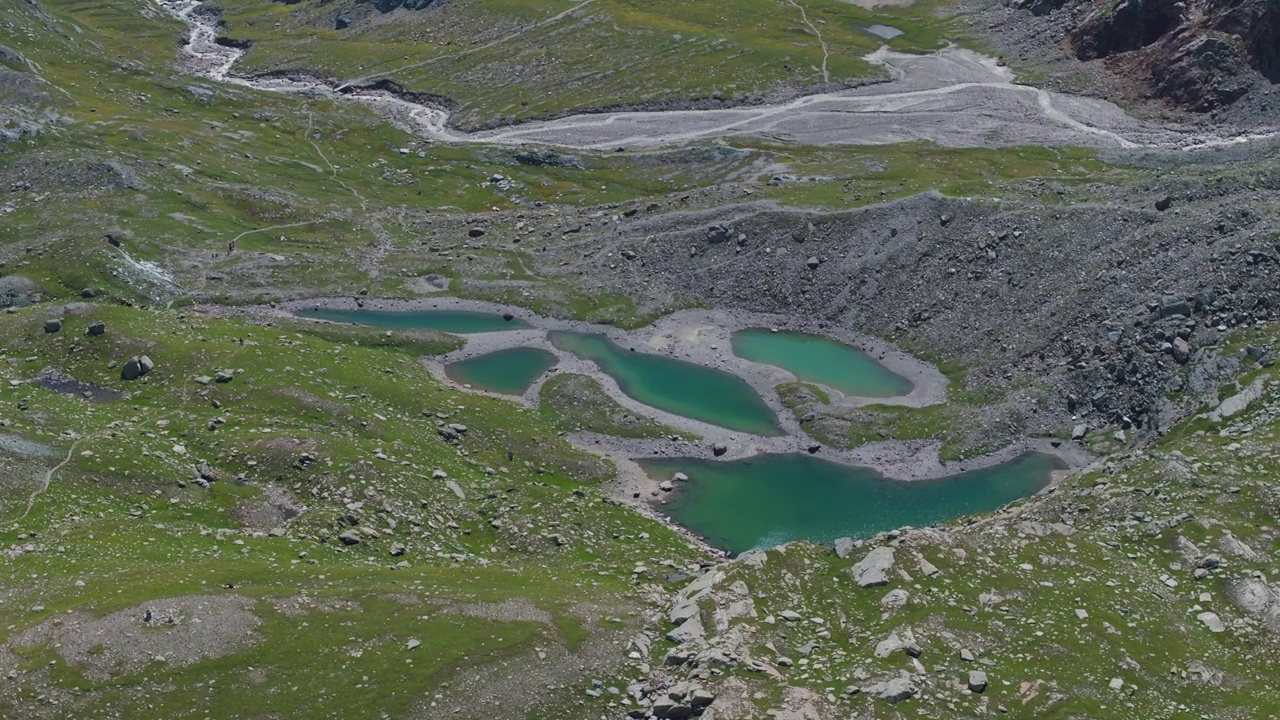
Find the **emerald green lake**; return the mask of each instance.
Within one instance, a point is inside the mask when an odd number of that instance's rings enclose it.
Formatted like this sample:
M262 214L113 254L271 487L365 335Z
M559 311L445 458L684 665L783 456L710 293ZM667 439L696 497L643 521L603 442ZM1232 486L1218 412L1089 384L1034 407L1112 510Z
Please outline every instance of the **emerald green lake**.
M517 318L506 320L502 314L472 311L451 310L399 311L313 309L296 311L298 317L366 325L395 330L419 330L423 329L464 334L528 328L529 324Z
M772 436L781 434L775 415L750 385L734 375L700 365L646 353L627 351L602 334L559 331L549 332L550 341L557 347L591 361L616 381L623 392L639 402L676 414L732 430Z
M868 397L891 397L909 394L913 387L911 381L894 373L865 353L853 347L822 336L793 332L773 332L767 329L757 328L735 332L732 337L733 352L739 357L755 362L773 365L789 371L800 380L819 383L849 395Z
M527 347L516 347L482 355L448 365L445 369L446 375L457 382L488 391L514 395L522 395L535 380L557 363L556 355L544 350Z
M863 537L904 526L921 527L973 513L989 511L1014 500L1034 494L1048 484L1051 472L1066 467L1056 456L1030 452L1002 465L934 480L907 482L891 481L869 469L844 466L802 454L768 455L732 462L691 459L641 459L637 461L653 479L667 480L676 472L684 472L691 480L681 484L664 509L676 521L707 539L712 544L735 553L801 540L827 544L840 537Z

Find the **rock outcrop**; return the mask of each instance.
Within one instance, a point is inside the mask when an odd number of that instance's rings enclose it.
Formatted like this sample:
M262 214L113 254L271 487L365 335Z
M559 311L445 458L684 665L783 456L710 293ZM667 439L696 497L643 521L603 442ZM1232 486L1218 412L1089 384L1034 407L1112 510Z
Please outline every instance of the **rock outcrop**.
M1280 82L1280 6L1266 0L1122 0L1096 3L1069 34L1068 42L1080 60L1106 59L1110 68L1144 85L1151 95L1193 112L1207 112L1235 102L1259 86Z

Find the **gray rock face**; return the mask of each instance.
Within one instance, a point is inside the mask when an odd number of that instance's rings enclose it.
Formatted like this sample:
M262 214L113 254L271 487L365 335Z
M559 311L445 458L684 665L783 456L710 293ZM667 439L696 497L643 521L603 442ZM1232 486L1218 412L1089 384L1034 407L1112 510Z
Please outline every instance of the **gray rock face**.
M1216 613L1210 612L1203 612L1196 615L1197 619L1207 627L1212 633L1224 633L1226 629L1225 625Z
M894 566L895 561L893 548L887 547L878 547L873 550L861 561L852 567L849 571L854 580L861 587L868 587L881 586L888 583L888 573Z
M856 547L854 540L847 537L836 539L833 544L835 552L838 558L843 559L847 558Z
M669 619L672 624L679 626L692 619L701 615L697 603L685 601L680 603L673 607L669 615Z
M909 600L910 595L907 590L897 588L886 594L880 601L880 605L887 610L898 610L905 606Z
M1192 347L1187 341L1182 338L1175 338L1172 343L1171 352L1174 360L1180 364L1184 364L1190 360L1192 351Z
M967 684L970 691L977 693L983 693L987 687L988 681L985 672L978 670L973 670L968 673L968 680Z
M135 380L151 372L154 368L154 363L147 355L131 357L124 365L121 372L121 378L128 381Z
M918 694L918 688L906 677L897 677L887 681L874 684L864 688L866 694L892 704L902 702Z
M874 651L874 657L882 659L886 658L898 651L906 648L906 643L904 643L897 633L892 633L885 639L879 642Z
M667 640L677 644L681 644L696 640L704 639L706 634L704 627L699 616L695 615L684 622L666 634Z

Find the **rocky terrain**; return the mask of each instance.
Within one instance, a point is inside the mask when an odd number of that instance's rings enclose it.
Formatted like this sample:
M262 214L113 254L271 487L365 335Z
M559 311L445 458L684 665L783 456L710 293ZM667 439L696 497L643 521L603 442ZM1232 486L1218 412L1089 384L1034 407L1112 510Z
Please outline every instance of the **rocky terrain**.
M986 6L987 19L1001 30L993 35L996 43L1019 57L1035 56L1057 68L1062 81L1074 87L1093 86L1098 94L1132 102L1152 99L1172 108L1212 116L1218 120L1249 125L1268 123L1274 118L1278 100L1276 84L1280 82L1280 10L1265 0L1214 0L1175 3L1156 0L1131 2L1039 0L1012 0L1004 10Z
M822 720L856 717L1257 718L1280 713L1277 566L1280 227L1276 140L1264 138L1275 78L1275 9L1266 3L1022 3L955 15L949 7L799 3L683 4L663 13L626 3L225 2L199 39L173 8L129 0L0 0L0 679L0 716L20 718L667 718ZM716 428L647 408L579 359L512 399L466 389L444 376L443 363L481 351L461 335L306 322L290 312L323 302L350 308L421 307L440 299L543 317L546 327L599 329L674 357L733 370L727 330L755 323L826 333L916 369L918 402L849 402L782 372L736 369L783 419L785 448L847 460L910 447L900 467L944 475L974 456L1047 446L1080 461L1042 492L988 513L821 545L800 542L727 556L658 515L687 479L643 476L636 457L742 458L754 449ZM909 106L917 127L962 122L963 148L872 137L851 122L839 144L762 131L637 143L624 151L514 145L521 126L455 141L408 122L418 95L356 101L331 87L341 80L393 81L412 91L449 96L461 124L501 126L616 104L745 104L883 79L861 59L880 45L872 20L904 30L897 50L931 50L950 40L999 49L1020 80L1054 90L1016 89L999 63L963 52L928 58L978 57L986 75L927 85L880 84L852 94ZM1113 98L1131 113L1116 120L1173 150L1099 143L1084 96ZM1023 145L1003 142L974 98L1020 98L1036 111ZM234 33L238 53L190 54L222 29ZM228 58L255 81L207 72Z

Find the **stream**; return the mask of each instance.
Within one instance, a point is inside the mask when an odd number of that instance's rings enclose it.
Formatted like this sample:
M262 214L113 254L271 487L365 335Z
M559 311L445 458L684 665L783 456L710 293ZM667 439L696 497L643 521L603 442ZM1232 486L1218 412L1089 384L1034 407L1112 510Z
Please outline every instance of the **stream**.
M710 110L668 110L589 113L471 133L450 129L447 110L413 102L388 92L310 78L246 78L232 73L244 50L218 44L219 17L197 0L156 0L163 9L185 22L190 30L182 51L184 71L216 81L259 90L362 103L379 111L397 127L430 141L500 145L538 144L575 149L648 148L735 137L748 137L804 145L871 145L926 141L952 147L996 147L1022 145L1201 150L1275 138L1280 133L1270 132L1222 136L1155 124L1133 118L1111 102L1051 92L1015 82L1013 73L993 58L954 47L923 55L896 52L884 47L865 58L884 67L891 81L841 91L803 96L785 103Z

